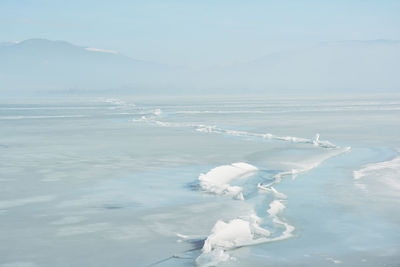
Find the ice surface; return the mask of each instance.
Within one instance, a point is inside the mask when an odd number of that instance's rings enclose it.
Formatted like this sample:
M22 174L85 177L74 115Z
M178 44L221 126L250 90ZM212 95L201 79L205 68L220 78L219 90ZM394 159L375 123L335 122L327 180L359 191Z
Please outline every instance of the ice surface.
M391 160L368 164L364 166L360 169L353 172L353 176L356 180L360 179L364 177L372 176L379 180L379 182L385 183L394 189L400 190L400 155Z
M233 197L237 199L244 200L242 192L243 188L239 186L232 186L228 184L233 180L238 179L245 178L249 176L258 171L258 168L246 163L240 162L238 163L234 163L230 165L225 165L214 168L205 174L200 174L199 178L201 188L206 191L222 195L228 195Z
M382 97L351 96L344 98L277 98L261 97L227 97L171 98L145 97L63 98L0 101L0 266L148 266L155 263L161 266L321 266L397 266L400 258L399 172L400 123L400 101L398 96Z
M45 195L41 196L37 196L28 198L17 199L9 200L4 200L0 201L0 210L2 209L6 209L20 206L37 203L46 202L52 201L55 197L51 195Z

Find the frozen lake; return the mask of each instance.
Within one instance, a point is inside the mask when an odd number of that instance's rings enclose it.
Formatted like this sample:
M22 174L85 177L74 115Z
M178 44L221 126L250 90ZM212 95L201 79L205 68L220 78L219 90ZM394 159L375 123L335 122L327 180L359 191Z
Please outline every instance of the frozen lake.
M400 266L400 96L376 96L287 98L283 97L169 97L71 98L16 100L1 100L0 105L0 266L15 267L44 266L298 266Z

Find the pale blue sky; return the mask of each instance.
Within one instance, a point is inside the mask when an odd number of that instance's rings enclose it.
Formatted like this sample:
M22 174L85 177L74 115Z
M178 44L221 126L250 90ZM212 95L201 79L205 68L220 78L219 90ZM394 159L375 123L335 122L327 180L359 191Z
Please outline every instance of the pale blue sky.
M134 58L176 65L182 64L196 66L229 64L253 59L272 52L327 41L385 39L400 40L400 1L375 0L357 1L346 0L340 1L303 1L299 0L287 1L172 1L168 0L158 1L129 1L117 0L113 1L41 0L0 0L0 41L18 41L31 38L45 38L53 40L64 40L80 45L115 50Z

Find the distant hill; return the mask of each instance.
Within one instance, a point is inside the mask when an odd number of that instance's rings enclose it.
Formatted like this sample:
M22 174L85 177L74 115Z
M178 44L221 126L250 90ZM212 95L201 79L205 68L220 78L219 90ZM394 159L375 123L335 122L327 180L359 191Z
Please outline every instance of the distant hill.
M51 41L44 39L32 39L16 43L0 43L0 90L29 92L27 91L44 92L99 90L111 90L127 88L137 88L137 90L143 90L150 85L154 86L158 83L150 82L156 76L160 79L168 72L168 68L158 64L132 59L112 51L77 46L63 41Z
M86 94L95 93L176 93L216 93L220 94L235 93L287 93L306 94L319 93L400 92L400 42L391 40L351 41L325 43L305 49L287 51L261 56L256 60L226 67L210 68L195 71L185 68L175 68L155 63L136 60L112 51L78 46L62 41L51 41L43 39L32 39L16 43L0 43L0 94L15 94L82 93Z
M250 88L254 91L292 92L319 93L332 93L336 92L345 93L370 92L400 92L400 42L387 40L374 40L372 41L353 41L329 43L325 43L305 49L281 52L267 55L256 60L223 68L213 69L211 78L207 72L203 74L213 80L216 86L236 88Z

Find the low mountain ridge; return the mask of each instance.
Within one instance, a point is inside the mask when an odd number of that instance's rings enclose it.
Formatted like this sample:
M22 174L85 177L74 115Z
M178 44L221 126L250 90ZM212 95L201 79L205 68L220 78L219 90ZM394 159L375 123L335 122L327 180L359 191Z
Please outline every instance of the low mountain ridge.
M0 43L0 92L19 95L25 93L83 92L87 93L108 92L151 94L156 93L172 94L227 93L317 93L400 92L400 79L398 73L400 66L400 42L393 40L349 41L324 43L312 47L289 51L284 51L260 57L256 60L225 67L218 67L193 70L185 67L177 68L145 61L136 60L113 51L79 46L63 41L51 41L44 39L32 39L16 43Z

